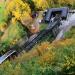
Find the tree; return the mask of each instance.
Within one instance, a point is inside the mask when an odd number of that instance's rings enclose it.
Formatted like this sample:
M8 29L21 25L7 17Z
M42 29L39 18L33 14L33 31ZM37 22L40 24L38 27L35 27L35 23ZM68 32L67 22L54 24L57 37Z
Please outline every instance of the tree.
M43 9L41 10L48 8L49 7L47 1L48 0L33 0L34 3L37 9Z
M27 3L22 1L23 0L13 0L9 2L7 2L7 7L6 8L7 14L10 14L11 12L12 16L11 18L13 18L13 19L18 21L19 19L21 21L22 20L26 17L30 17L31 16L27 16L30 15L31 11L31 10L28 4ZM26 15L26 14L27 14L27 15Z
M26 0L27 4L28 3L32 11L35 11L36 10L34 2L31 0ZM25 0L24 0L24 1L25 1Z

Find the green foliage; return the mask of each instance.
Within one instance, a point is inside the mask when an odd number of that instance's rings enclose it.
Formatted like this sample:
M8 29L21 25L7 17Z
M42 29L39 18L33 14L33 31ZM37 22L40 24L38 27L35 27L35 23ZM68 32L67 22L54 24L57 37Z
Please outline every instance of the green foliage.
M17 22L16 25L10 25L7 30L6 33L5 32L1 39L2 45L1 43L0 49L0 53L2 51L6 51L8 47L9 48L11 46L16 45L14 44L18 43L19 39L20 39L24 36L26 36L26 32L24 28L22 27L20 23Z
M20 64L14 65L16 64L12 65L10 65L12 64L8 61L3 64L5 65L0 65L0 74L3 75L27 75L25 74L24 74L24 70L21 69L21 65ZM7 69L7 67L8 67L8 68Z
M34 48L35 49L27 53L25 53L21 56L20 56L11 62L12 61L7 61L0 65L0 75L74 75L75 73L75 28L73 28L67 33L65 33L65 39L51 44L50 43L51 35L44 37L41 41L41 42L45 41L45 42L40 44ZM0 46L0 54L1 54L6 51L9 47L15 45L19 40L21 38L24 36L26 36L26 32L23 26L17 21L20 21L21 22L22 20L27 21L29 20L26 20L30 18L31 10L34 11L38 9L43 10L49 7L54 7L69 6L73 8L75 8L75 1L73 0L55 0L13 0L9 2L7 2L7 1L0 4L0 26L1 36L3 33L5 34L1 37ZM2 32L3 30L3 28L7 23L8 25L8 27L5 32ZM41 25L40 27L40 31L41 30L45 29L46 25ZM7 20L10 16L10 21ZM8 21L9 23L9 24L6 22ZM4 12L7 11L6 13ZM5 7L6 5L7 7ZM34 10L33 8L34 6ZM4 9L6 8L6 10ZM48 41L50 42L47 42Z
M65 33L65 37L68 38L75 38L75 28L74 26L71 30Z
M10 45L8 41L4 41L6 42L0 42L0 54L3 54L5 51L6 53L6 51L9 47Z
M6 6L5 2L1 2L3 3L0 3L0 23L3 22L5 22L7 20L7 16L5 14L5 4Z
M7 26L7 23L6 23L8 19L7 15L5 14L6 10L5 12L6 7L5 9L6 4L7 3L3 2L1 3L0 4L0 31L4 32L3 31L6 29L3 27Z
M47 24L43 23L41 24L40 25L40 30L44 30L47 26Z
M61 41L56 44L54 43L51 45L48 44L48 46L45 45L47 45L46 43L39 46L40 49L41 47L41 51L42 55L40 56L38 56L31 58L30 59L28 58L29 60L26 61L16 62L13 61L12 63L8 61L7 61L1 65L0 66L0 72L2 75L7 74L7 75L11 74L12 75L12 74L17 75L21 74L22 75L39 75L37 74L42 75L66 75L64 74L69 75L69 74L73 75L75 72L75 44L74 44L75 42L74 42L70 40L70 42L72 42L71 44L65 43L68 41L66 40L62 41L61 43ZM44 52L42 52L42 49L45 49L46 47L46 51ZM28 54L27 52L28 57L29 57L33 55L33 54L28 55L30 54ZM18 60L20 61L22 59L21 56ZM24 58L23 59L25 60L27 56ZM16 74L15 72L16 70ZM36 49L37 51L37 48ZM25 54L26 56L26 53Z
M34 11L36 10L34 2L31 0L27 0L26 1L30 6L31 10ZM25 1L25 0L24 0L24 1Z

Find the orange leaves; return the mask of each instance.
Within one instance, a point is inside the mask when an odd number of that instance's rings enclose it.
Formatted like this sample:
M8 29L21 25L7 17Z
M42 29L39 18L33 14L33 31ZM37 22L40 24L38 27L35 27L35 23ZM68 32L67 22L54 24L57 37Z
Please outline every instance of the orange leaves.
M36 49L39 54L40 55L41 55L48 50L49 44L49 42L45 42L43 43L39 46L36 48Z
M50 63L48 64L52 63L53 59L54 61L55 54L52 50L54 47L52 45L51 46L49 42L45 42L43 43L39 46L38 46L37 50L39 54L40 56L41 54L40 59L38 62L39 64L44 65L46 64L44 63Z
M40 57L39 64L43 65L48 64L52 64L55 57L55 53L53 51L49 51L47 52L42 56Z

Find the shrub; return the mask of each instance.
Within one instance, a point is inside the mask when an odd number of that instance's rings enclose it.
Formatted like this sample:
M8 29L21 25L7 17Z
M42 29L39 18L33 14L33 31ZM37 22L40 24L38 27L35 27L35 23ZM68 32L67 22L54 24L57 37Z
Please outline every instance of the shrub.
M25 15L27 14L25 13L29 13L27 15L31 13L31 10L29 6L26 2L24 2L21 0L13 0L9 2L7 2L6 10L8 15L9 14L12 13L12 17L13 15L16 20L21 20L25 17L29 17Z
M44 0L40 0L36 1L38 0L33 0L34 4L35 4L36 8L40 10L40 9L44 9L48 8L48 4L46 0L42 1Z
M4 34L1 38L1 42L5 44L2 44L2 46L0 46L0 51L5 50L6 51L9 46L10 47L18 43L18 42L22 37L26 36L26 32L24 28L22 27L20 23L17 22L15 26L15 24L11 24L8 28ZM5 45L6 43L6 46ZM7 48L6 47L7 46Z

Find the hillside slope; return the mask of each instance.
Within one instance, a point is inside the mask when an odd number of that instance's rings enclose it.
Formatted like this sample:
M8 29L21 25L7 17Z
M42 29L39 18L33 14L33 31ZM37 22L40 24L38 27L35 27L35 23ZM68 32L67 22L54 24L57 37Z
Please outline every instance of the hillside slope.
M73 27L69 32L65 33L65 39L55 42L51 44L47 41L48 42L43 42L40 44L34 47L30 52L26 53L24 52L21 56L17 57L16 58L14 61L12 58L12 61L8 61L4 62L1 66L0 64L0 74L2 75L6 74L7 75L57 75L55 74L60 75L74 75L75 73L75 27Z

